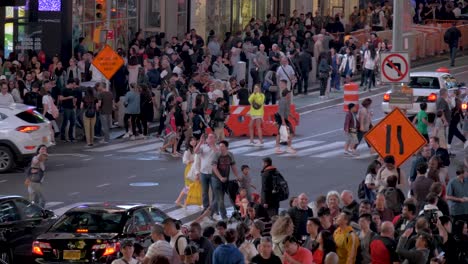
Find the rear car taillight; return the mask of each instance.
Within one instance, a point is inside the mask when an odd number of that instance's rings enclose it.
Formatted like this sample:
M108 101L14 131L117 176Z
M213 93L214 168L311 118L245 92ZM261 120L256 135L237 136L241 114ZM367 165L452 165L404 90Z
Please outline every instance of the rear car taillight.
M103 256L113 255L114 254L120 251L120 243L118 242L114 242L116 243L109 243L97 244L92 247L93 250L95 251L100 250L104 250Z
M437 95L434 93L432 93L428 96L427 101L430 102L436 102L437 98Z
M383 97L383 101L385 102L389 102L390 98L390 94L389 93L385 93Z
M462 110L467 110L468 106L468 104L466 103L462 103Z
M38 126L21 126L15 129L18 131L24 133L31 133L40 129L40 127Z
M35 255L44 255L42 249L52 249L50 243L37 241L34 241L32 245L32 253Z

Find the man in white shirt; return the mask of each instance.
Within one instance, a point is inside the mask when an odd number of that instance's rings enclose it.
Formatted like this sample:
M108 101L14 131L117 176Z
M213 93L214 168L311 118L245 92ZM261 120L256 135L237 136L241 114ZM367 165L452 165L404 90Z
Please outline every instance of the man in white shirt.
M151 237L154 243L150 245L146 253L143 263L150 263L150 260L156 256L164 256L173 261L172 263L176 262L179 263L179 256L173 256L177 254L172 246L165 239L164 234L164 230L162 226L157 224L152 227Z
M14 99L12 95L8 92L8 85L6 81L2 81L0 85L1 85L0 98L0 105L9 105L14 103Z
M139 262L135 259L133 257L134 250L133 241L129 240L126 240L121 243L121 248L122 258L117 259L112 262L112 264L138 264Z
M176 253L180 258L182 262L184 258L184 251L188 244L188 240L186 236L180 231L180 224L175 221L177 220L170 218L166 218L162 223L165 235L170 237L170 245L175 249Z
M282 57L280 63L281 61L281 63L276 72L277 80L286 80L287 82L287 86L290 91L295 84L297 79L293 68L289 65L289 61L286 57Z
M216 145L216 137L212 132L206 136L206 145L205 142L205 135L202 135L200 140L197 146L195 147L194 152L200 155L200 169L202 189L202 194L203 206L204 210L208 210L210 205L209 196L209 189L212 184L212 180L213 173L211 164L215 154L218 151ZM217 208L217 204L212 204L213 208Z

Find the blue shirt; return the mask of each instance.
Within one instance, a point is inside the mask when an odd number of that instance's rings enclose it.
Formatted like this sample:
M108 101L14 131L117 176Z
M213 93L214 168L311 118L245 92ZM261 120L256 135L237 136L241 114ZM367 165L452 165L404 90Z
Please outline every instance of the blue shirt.
M229 244L224 244L226 245L221 245L216 248L213 254L213 264L244 264L244 257L243 255L235 245Z
M128 114L140 114L140 94L133 91L130 91L126 93L124 100L124 105L126 105L125 113Z
M447 186L447 195L459 198L468 197L468 179L464 178L463 182L459 182L461 181L457 178L455 178L451 179ZM463 202L463 203L450 200L448 201L450 208L450 214L453 215L461 215L468 214L468 202Z

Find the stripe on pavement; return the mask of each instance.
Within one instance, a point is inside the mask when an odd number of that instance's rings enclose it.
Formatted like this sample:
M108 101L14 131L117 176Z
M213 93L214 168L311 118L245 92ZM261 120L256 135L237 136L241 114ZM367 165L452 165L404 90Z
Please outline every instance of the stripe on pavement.
M115 150L130 147L134 147L138 145L154 143L155 142L160 141L160 140L156 138L152 138L152 139L141 140L129 141L121 143L108 145L106 146L89 149L86 151L95 152L102 152Z

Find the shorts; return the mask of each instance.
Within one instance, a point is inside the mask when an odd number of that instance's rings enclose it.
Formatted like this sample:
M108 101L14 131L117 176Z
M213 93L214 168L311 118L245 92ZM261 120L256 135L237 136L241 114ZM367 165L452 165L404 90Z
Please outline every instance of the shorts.
M348 145L353 145L353 146L359 143L357 136L357 133L349 133L347 134L346 143Z
M257 120L258 119L263 120L263 116L261 116L253 115L252 117L251 115L251 120Z

